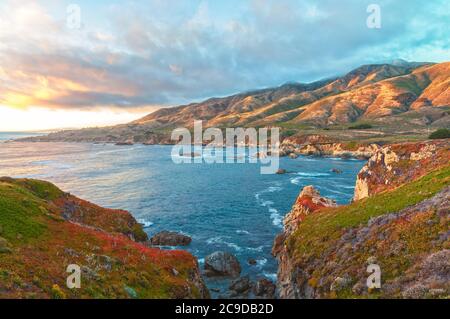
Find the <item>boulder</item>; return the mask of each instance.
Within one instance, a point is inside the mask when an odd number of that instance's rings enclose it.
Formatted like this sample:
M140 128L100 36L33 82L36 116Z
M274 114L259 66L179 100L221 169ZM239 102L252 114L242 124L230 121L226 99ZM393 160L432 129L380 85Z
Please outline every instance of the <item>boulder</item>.
M249 260L248 258L248 264L253 266L257 264L257 262L254 258L250 258Z
M205 258L205 262L204 266L205 270L205 276L226 276L237 277L240 275L241 269L238 259L233 255L226 252L218 251L209 255Z
M275 292L276 288L275 284L271 281L265 278L261 278L263 279L258 279L253 288L253 292L255 296L260 297L271 299L275 297Z
M285 174L287 171L284 169L278 169L276 172L276 174Z
M248 276L241 277L233 281L229 287L229 289L233 292L238 294L242 294L248 292L251 288L251 284L249 276L247 275Z
M294 153L290 153L289 156L289 158L294 159L298 158L298 154Z
M154 235L149 241L151 245L166 246L186 246L190 244L192 240L189 236L185 235L175 232L166 231L162 231Z

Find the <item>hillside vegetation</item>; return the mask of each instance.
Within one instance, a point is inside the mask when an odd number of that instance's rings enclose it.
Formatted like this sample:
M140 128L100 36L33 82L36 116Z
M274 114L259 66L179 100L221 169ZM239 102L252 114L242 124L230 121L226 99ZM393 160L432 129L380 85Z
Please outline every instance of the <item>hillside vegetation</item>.
M105 209L63 192L50 183L36 180L22 179L0 178L0 298L198 298L207 297L208 293L200 277L196 259L185 251L166 251L154 248L149 248L138 242L147 238L141 227L128 212L120 210ZM66 284L66 269L69 264L77 264L82 268L81 289L67 289Z

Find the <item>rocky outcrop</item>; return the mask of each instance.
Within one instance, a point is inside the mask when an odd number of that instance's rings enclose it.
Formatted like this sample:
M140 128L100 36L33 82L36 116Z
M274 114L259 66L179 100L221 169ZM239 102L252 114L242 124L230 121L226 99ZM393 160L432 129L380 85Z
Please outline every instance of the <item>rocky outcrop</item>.
M151 245L164 246L186 246L190 244L192 240L191 237L179 233L166 231L163 231L156 234L151 238L149 242Z
M433 142L409 143L386 146L373 156L363 171L369 187L365 188L368 199L355 201L347 206L331 207L313 207L307 214L297 201L292 210L285 218L284 233L275 239L273 251L279 262L277 288L279 298L448 298L450 294L449 252L450 236L448 225L450 218L450 182L449 149L447 140ZM375 265L381 269L381 289L367 287L368 265Z
M368 161L358 174L355 187L354 200L359 200L395 187L418 178L431 171L448 164L450 157L450 143L447 139L437 141L428 141L417 143L409 143L397 144L385 146L378 150Z
M143 231L142 227L128 211L117 209L112 209L104 208L76 197L68 193L62 193L59 197L54 199L53 202L59 209L61 215L65 220L82 225L91 227L95 229L112 233L118 233L123 234L135 241L142 242L146 241L148 239L147 234Z
M204 264L205 271L205 275L210 277L217 276L225 276L238 277L241 272L241 267L239 262L237 258L233 255L229 253L225 252L218 251L213 253L209 255L205 258L205 266Z
M305 186L297 198L290 212L285 216L284 221L284 234L288 235L294 232L299 224L305 217L314 212L322 208L329 207L336 207L337 205L335 201L321 196L319 191L315 188L310 185L309 186Z
M298 226L309 214L326 207L336 207L337 205L335 201L320 196L320 192L312 186L305 186L298 197L291 210L285 217L283 222L284 226L283 232L276 237L272 250L272 254L277 257L279 265L277 285L280 298L295 298L297 289L292 278L296 273L293 268L285 245L286 239L296 231Z
M302 135L298 136L289 137L283 140L280 146L280 155L287 156L294 158L299 155L304 155L325 156L347 158L370 158L380 147L376 144L359 144L355 142L338 142L326 136L320 135Z

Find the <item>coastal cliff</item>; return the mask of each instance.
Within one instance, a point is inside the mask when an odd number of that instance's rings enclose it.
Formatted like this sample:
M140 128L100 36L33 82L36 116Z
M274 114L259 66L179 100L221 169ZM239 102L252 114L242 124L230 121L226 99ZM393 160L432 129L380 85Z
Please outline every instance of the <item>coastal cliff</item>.
M284 232L275 239L273 251L279 262L277 289L280 298L447 298L450 294L450 275L449 271L450 249L449 223L450 199L450 144L448 140L430 142L397 144L383 147L374 154L359 174L355 194L355 201L349 205L336 207L328 200L324 199L315 191L314 196L321 205L311 205L303 190L284 221ZM366 272L368 264L378 264L381 270L381 289L368 289L365 282L370 274ZM357 186L364 183L368 186L364 189Z
M0 298L209 298L209 293L201 278L197 260L188 252L145 247L144 242L148 238L142 227L127 211L102 208L62 191L50 183L37 180L1 177L0 182ZM77 264L81 270L81 289L70 289L66 287L67 267L71 264Z

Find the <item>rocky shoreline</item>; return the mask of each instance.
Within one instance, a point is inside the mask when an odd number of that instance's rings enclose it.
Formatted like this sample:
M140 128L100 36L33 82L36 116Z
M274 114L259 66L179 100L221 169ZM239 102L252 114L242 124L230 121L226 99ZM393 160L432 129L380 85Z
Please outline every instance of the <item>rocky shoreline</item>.
M285 157L296 158L301 155L347 158L368 159L377 151L381 148L379 145L374 143L368 144L353 141L347 142L339 141L323 135L313 134L300 135L283 138L279 147L279 157ZM113 136L101 136L97 137L86 135L87 136L80 135L78 130L76 135L71 131L63 131L61 132L51 133L45 136L28 137L14 140L20 142L83 142L99 144L113 144L119 146L128 146L136 144L151 145L176 145L167 134L150 134L145 139L126 136L121 137Z
M348 158L368 159L380 149L379 145L374 143L370 144L362 144L354 142L343 142L335 141L322 135L303 135L299 136L289 137L283 140L280 146L280 156L288 156L295 159L299 155L307 155L333 157Z

